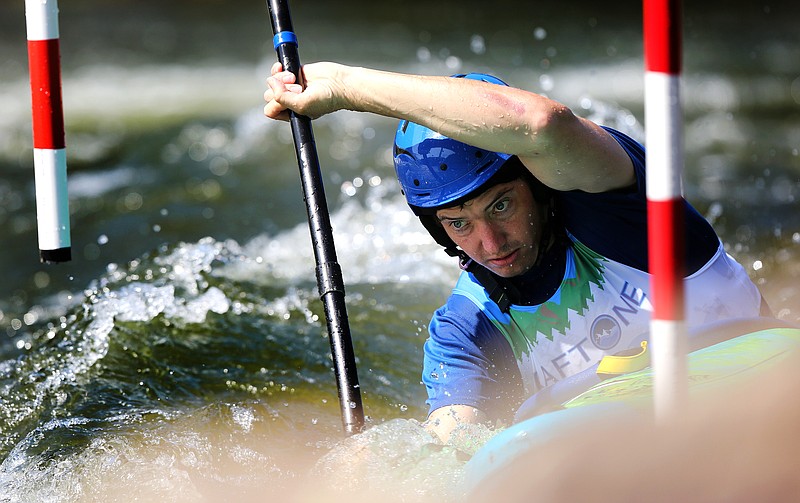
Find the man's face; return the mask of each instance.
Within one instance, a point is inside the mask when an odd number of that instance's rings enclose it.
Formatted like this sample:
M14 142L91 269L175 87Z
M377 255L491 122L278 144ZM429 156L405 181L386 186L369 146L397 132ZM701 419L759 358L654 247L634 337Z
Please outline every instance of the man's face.
M541 234L541 216L539 209L527 184L522 178L513 181L496 185L479 196L459 206L438 210L436 214L448 235L469 257L501 277L511 277L524 273L532 267L536 260Z

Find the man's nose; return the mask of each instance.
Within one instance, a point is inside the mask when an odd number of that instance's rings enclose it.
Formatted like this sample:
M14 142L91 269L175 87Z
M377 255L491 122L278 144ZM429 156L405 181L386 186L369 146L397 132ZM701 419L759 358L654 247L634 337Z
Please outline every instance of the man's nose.
M489 222L484 222L481 226L481 240L484 251L489 255L493 255L502 251L507 241L505 232L501 227Z

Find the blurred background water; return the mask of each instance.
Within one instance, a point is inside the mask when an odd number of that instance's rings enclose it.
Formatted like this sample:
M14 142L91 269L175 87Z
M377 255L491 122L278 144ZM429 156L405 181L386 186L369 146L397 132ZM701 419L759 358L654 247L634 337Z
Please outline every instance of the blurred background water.
M38 263L24 2L6 0L0 10L0 386L0 501L197 501L230 497L244 502L287 493L311 467L339 483L396 486L411 499L451 492L463 457L455 450L435 449L415 421L424 418L424 390L420 382L421 350L430 313L441 303L458 271L408 211L394 179L389 150L395 121L344 111L318 120L314 126L347 294L348 308L371 437L362 439L375 453L360 473L335 470L348 464L340 451L341 425L291 136L287 124L268 122L261 114L264 80L274 59L267 7L258 1L61 1L61 48L74 260L57 266ZM687 198L713 222L729 251L744 264L779 318L797 323L800 266L800 39L796 27L800 6L787 0L730 4L716 0L684 6L684 88ZM467 71L492 72L512 84L559 99L581 114L643 138L643 73L640 4L629 0L600 6L595 2L385 2L304 0L291 5L302 61L329 60L390 70L443 75Z

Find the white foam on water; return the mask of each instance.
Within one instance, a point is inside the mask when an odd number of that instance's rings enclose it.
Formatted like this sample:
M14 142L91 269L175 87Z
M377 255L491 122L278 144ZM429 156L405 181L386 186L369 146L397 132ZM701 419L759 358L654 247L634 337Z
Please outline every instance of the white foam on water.
M360 501L384 500L395 501L459 501L463 496L463 468L466 460L496 432L485 426L475 424L470 431L461 432L450 444L443 444L416 420L392 419L339 442L316 462L309 474L317 483L316 488L307 493L313 496L326 496L330 498L357 495Z
M120 134L165 125L182 123L188 120L210 118L234 118L245 111L262 106L267 69L258 65L206 63L193 65L176 63L125 66L108 63L84 66L62 75L62 97L66 131L67 152L70 158L90 158L118 143ZM0 159L15 163L31 149L31 92L27 72L14 79L7 79L0 88ZM96 132L102 136L92 136Z
M452 284L459 271L456 260L448 257L434 241L408 207L402 196L388 193L400 194L395 181L379 180L372 176L373 186L363 188L368 192L365 202L351 196L330 216L337 256L346 284L361 283L373 284L380 283L413 282L438 286ZM256 278L267 274L270 280L277 279L291 283L315 281L315 265L308 223L302 223L289 230L273 235L260 235L242 246L242 251L251 260L227 264L216 273L235 278Z
M314 442L329 430L318 427L296 431L290 423L275 422L275 413L269 407L252 403L235 404L213 404L194 410L168 416L158 411L143 411L134 414L111 417L103 421L114 423L113 429L85 418L73 418L51 421L39 427L15 448L0 467L0 500L4 503L70 503L78 501L151 501L167 502L254 501L271 500L269 496L280 496L298 477L308 463L304 458L316 448L294 444L299 437ZM85 447L67 456L55 454L45 463L40 455L30 455L26 449L49 431L62 429L66 431L94 426L105 428L105 434L93 436ZM156 416L144 418L147 413Z
M109 276L103 278L85 292L86 298L82 306L82 314L62 318L60 324L49 329L45 335L47 339L55 339L56 331L63 330L62 336L53 348L44 346L35 357L43 361L37 364L34 360L21 359L4 362L1 368L6 377L14 376L21 390L9 385L3 391L9 401L4 411L7 417L6 425L10 430L40 410L47 403L59 404L67 400L65 386L79 385L89 378L89 370L107 355L109 339L117 321L149 322L159 315L176 323L202 323L210 312L224 314L230 309L230 302L222 291L215 287L203 284L201 272L210 270L212 262L218 258L223 245L204 240L196 244L179 246L172 254L159 258L167 281L149 283L130 279L126 272L112 267ZM33 393L28 393L24 389L27 382L34 382Z
M142 170L131 167L121 166L110 170L98 172L77 172L69 177L69 194L71 198L93 198L100 197L111 191L131 185L142 176Z

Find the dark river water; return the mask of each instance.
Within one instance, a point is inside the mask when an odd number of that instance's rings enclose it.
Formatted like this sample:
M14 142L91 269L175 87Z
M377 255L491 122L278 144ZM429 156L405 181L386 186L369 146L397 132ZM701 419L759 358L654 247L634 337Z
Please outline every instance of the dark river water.
M332 114L313 123L346 287L347 303L369 429L365 435L344 442L321 304L317 298L312 253L289 127L262 117L264 81L275 58L266 5L255 1L61 1L60 26L73 252L72 262L45 266L38 262L31 143L30 105L23 1L0 5L0 295L0 501L263 501L298 489L313 471L316 483L390 491L399 499L456 498L463 453L474 451L492 432L480 428L457 449L436 448L417 423L425 417L425 391L420 383L421 351L430 314L444 299L458 271L409 212L394 179L389 150L395 121L351 112ZM800 40L798 3L758 1L745 4L713 1L686 6L684 28L685 194L714 224L730 253L743 263L780 319L800 322ZM443 75L474 70L496 74L511 84L558 98L579 113L643 139L643 80L641 4L625 1L602 6L594 2L388 2L297 0L291 8L303 61L330 60L391 70ZM370 454L353 465L347 456L359 447Z

